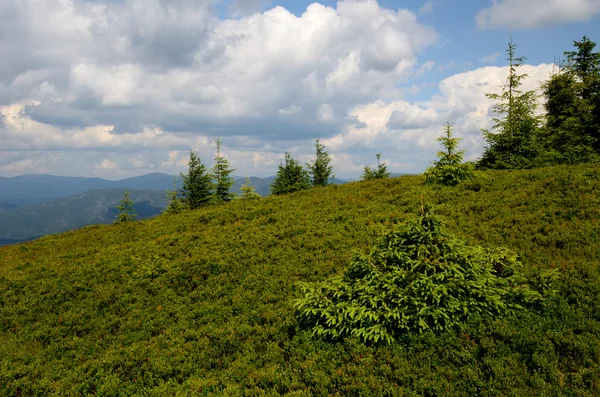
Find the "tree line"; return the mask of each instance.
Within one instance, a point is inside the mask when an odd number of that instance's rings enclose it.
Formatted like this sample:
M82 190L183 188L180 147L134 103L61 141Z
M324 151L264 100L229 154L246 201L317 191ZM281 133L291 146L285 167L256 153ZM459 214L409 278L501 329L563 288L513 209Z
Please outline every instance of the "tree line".
M492 109L495 116L491 130L482 130L485 146L482 156L475 162L463 162L465 150L458 150L459 138L453 137L451 124L447 124L444 134L438 138L445 150L437 153L437 160L424 172L426 183L457 185L460 181L472 178L474 170L497 169L525 169L562 164L575 164L600 160L600 53L594 51L597 44L585 36L579 41L574 41L574 50L564 52L564 60L555 65L555 69L547 81L543 82L540 87L541 95L535 90L523 91L521 87L528 74L518 73L527 57L516 55L516 45L511 38L507 49L508 75L500 93L490 93L485 96L497 102ZM232 175L234 171L221 151L222 141L218 137L215 141L216 154L213 167L209 169L202 161L197 151L191 148L187 174L180 173L183 183L180 189L174 180L174 189L168 193L169 203L164 212L175 213L204 206L225 203L235 199L255 199L260 198L248 178L241 188L241 195L237 196L229 191L234 183ZM315 160L303 166L287 152L279 165L275 179L271 186L271 193L275 195L285 194L334 183L335 178L330 157L324 145L317 139L315 145ZM367 180L386 178L390 175L378 152L376 167L365 166L360 179ZM115 224L134 219L133 204L127 194L118 207L119 211ZM543 101L544 112L538 115L537 108L540 97Z

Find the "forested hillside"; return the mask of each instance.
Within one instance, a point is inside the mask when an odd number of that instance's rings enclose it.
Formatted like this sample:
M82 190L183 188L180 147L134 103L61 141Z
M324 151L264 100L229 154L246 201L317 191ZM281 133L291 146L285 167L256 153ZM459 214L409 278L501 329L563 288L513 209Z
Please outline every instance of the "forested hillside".
M472 179L452 187L425 183L423 176L408 176L330 186L256 200L241 200L147 220L116 225L95 226L0 249L0 373L0 395L336 395L589 396L600 395L600 223L600 166L593 164L514 171L476 171ZM517 253L526 275L535 276L541 270L556 269L559 278L551 288L556 291L541 304L508 315L472 316L458 326L442 331L402 332L392 344L364 343L357 336L334 340L319 338L301 320L293 304L302 294L298 282L322 281L345 272L356 251L366 252L384 231L400 227L416 217L425 202L441 221L444 232L473 245L507 248Z

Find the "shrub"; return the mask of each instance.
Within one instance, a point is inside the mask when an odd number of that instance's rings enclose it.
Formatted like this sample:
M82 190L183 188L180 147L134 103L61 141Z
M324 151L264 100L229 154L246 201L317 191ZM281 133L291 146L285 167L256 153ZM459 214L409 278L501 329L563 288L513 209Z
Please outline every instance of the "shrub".
M311 327L314 335L334 339L349 336L355 336L368 343L392 343L399 334L409 332L442 331L459 325L472 315L508 314L543 299L542 294L528 286L516 254L504 248L490 249L474 246L468 246L465 242L443 234L440 228L441 222L426 209L422 209L421 216L404 228L396 228L384 234L378 245L369 254L357 254L343 276L321 282L300 284L304 297L294 301L302 323ZM536 280L536 285L544 285L546 290L548 282ZM544 280L553 279L548 274L542 274Z

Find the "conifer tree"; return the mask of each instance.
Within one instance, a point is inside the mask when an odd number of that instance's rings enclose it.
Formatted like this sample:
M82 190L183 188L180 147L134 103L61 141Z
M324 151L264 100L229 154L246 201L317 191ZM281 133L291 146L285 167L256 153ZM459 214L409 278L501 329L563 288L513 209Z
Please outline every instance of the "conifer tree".
M124 192L124 196L120 201L116 208L119 211L113 224L119 224L135 220L136 216L133 206L134 206L134 203L129 196L129 192L127 190Z
M216 150L215 163L212 169L212 173L214 189L213 188L214 194L213 200L217 203L227 202L233 200L234 194L229 191L235 182L231 174L236 170L231 168L228 159L221 154L221 148L222 142L219 136L214 142Z
M444 146L445 150L437 153L438 160L434 161L434 165L426 170L425 175L427 183L434 183L451 186L458 184L459 182L473 177L472 165L468 163L463 165L464 150L457 150L460 139L452 136L452 129L448 122L445 129L445 135L436 139Z
M581 41L573 41L577 51L565 51L566 62L557 73L553 74L543 85L543 92L545 97L546 123L546 131L549 147L553 154L555 162L572 164L589 161L600 155L600 53L594 51L596 44L584 36Z
M183 185L180 191L183 202L187 205L189 209L196 209L202 206L208 205L212 195L212 190L211 176L207 171L206 167L202 162L200 157L197 151L190 149L190 158L188 164L188 174L180 174L183 180Z
M260 199L261 197L256 191L254 186L250 183L249 177L246 177L246 180L244 184L242 184L241 189L242 194L241 194L240 198L242 199L249 200L253 200Z
M381 153L376 153L377 163L377 167L378 168L374 169L368 166L365 166L360 180L368 180L388 178L390 174L387 170L386 163L380 163Z
M316 152L316 159L311 163L307 163L308 172L311 178L311 182L312 186L325 186L331 183L333 172L333 166L330 165L331 161L331 158L326 150L324 145L320 143L319 139L317 139L315 144Z
M286 151L285 156L284 164L279 163L277 175L271 186L271 192L275 195L290 193L310 188L310 178L308 172L299 164L297 160L293 159L290 154Z
M179 194L177 187L177 179L175 176L173 179L173 186L174 184L173 190L167 191L168 204L166 208L164 209L162 213L167 214L174 214L179 213L185 210L186 206Z
M537 137L541 121L535 114L537 103L537 96L534 90L523 92L519 88L522 84L523 79L527 78L528 74L518 74L518 70L523 64L526 57L516 57L516 47L511 38L507 51L509 66L509 72L502 94L485 94L489 98L499 102L493 106L493 111L498 117L493 118L494 123L493 127L494 133L483 129L483 135L486 142L486 147L482 157L477 163L478 168L505 169L522 169L534 167L538 159L539 146Z

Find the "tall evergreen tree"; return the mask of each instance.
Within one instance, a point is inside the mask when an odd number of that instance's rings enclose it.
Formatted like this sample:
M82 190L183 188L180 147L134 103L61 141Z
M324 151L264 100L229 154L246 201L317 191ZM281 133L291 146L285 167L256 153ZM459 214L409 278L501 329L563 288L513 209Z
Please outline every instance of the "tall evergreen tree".
M124 196L120 201L116 208L119 211L113 224L120 224L125 222L129 222L135 220L136 216L134 209L134 203L129 196L129 191L126 190L124 193Z
M519 88L522 84L523 79L527 78L528 74L518 74L518 70L523 64L526 57L516 57L516 47L511 38L507 51L509 66L509 72L501 94L486 94L487 97L499 102L493 106L493 110L497 117L493 118L494 123L493 128L494 132L483 130L483 135L486 142L486 147L482 157L477 163L478 168L507 169L514 169L531 168L537 164L539 150L538 135L541 119L534 114L537 104L537 94L533 91L522 92Z
M293 159L290 154L286 151L285 156L284 164L279 163L278 171L275 179L271 186L271 192L275 195L280 195L310 188L310 177L307 171L299 164L297 160Z
M231 174L236 170L231 168L228 159L221 154L221 148L222 142L219 136L214 142L216 150L215 163L212 169L212 173L214 188L214 201L218 203L231 201L235 195L229 191L235 182Z
M212 195L212 190L211 176L208 172L206 167L202 162L200 157L197 151L190 149L190 158L188 164L188 174L180 174L183 180L183 185L180 191L183 202L187 205L189 209L196 209L202 206L208 205Z
M455 185L464 180L471 178L473 175L472 165L468 163L463 164L464 150L457 150L460 139L452 136L451 126L448 122L444 132L446 134L436 139L444 145L445 151L441 151L437 153L438 160L434 162L434 165L426 170L425 175L427 183L434 183L451 186Z
M388 178L390 174L387 170L387 165L380 162L381 153L376 153L377 164L377 168L372 168L369 166L365 166L363 172L361 176L361 180L368 180Z
M546 122L546 132L550 148L556 156L555 162L572 164L588 161L600 155L600 53L594 51L596 44L584 36L581 41L573 41L577 51L568 51L564 53L566 57L566 63L544 83L543 88L545 98Z
M326 150L324 145L320 143L319 139L317 139L315 144L316 152L316 159L311 163L307 163L308 172L311 178L311 182L312 186L325 186L331 183L331 181L333 174L333 166L330 165L331 161L331 158Z

